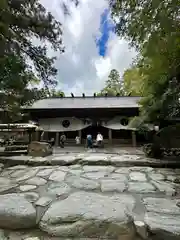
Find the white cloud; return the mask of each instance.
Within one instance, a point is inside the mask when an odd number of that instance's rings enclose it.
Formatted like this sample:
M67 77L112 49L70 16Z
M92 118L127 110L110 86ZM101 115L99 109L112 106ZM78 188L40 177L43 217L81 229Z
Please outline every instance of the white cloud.
M72 92L77 95L79 95L83 92L91 95L104 87L104 83L111 69L115 68L122 74L125 69L130 65L135 54L135 50L129 50L127 41L121 40L113 33L110 36L107 49L107 55L103 58L99 55L95 40L96 36L102 36L99 29L100 25L100 18L102 13L107 6L107 0L100 0L96 1L92 0L82 0L80 5L76 9L70 2L70 0L66 0L70 7L71 16L64 16L61 9L60 0L41 0L42 4L63 24L63 39L66 50L64 54L57 55L57 59L56 66L59 70L58 75L59 87L68 95Z

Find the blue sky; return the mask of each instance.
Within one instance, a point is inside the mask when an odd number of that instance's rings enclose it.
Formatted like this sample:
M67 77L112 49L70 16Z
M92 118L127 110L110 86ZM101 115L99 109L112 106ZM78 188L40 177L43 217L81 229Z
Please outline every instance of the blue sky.
M98 48L99 55L104 57L106 55L107 45L110 33L110 32L114 31L114 26L110 18L109 17L109 9L105 9L102 14L101 16L100 27L100 31L102 35L101 36L98 40L97 38L96 44Z

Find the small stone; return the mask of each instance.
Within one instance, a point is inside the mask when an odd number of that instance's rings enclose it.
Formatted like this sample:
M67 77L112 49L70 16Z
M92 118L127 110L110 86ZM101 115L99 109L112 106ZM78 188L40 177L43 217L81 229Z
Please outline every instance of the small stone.
M30 179L25 182L25 184L34 185L39 186L44 185L48 182L46 180L40 177L34 177Z
M101 191L104 192L123 192L126 188L126 186L124 182L118 180L104 179L106 180L102 180L101 183Z
M36 186L34 185L22 185L19 187L22 192L23 192L31 190L36 189Z
M136 228L136 231L142 239L148 239L148 232L147 225L142 221L134 221L134 224Z
M52 202L52 199L49 197L41 197L35 204L35 205L44 207L48 205Z
M40 170L37 174L37 176L42 177L46 177L50 175L52 173L53 169L43 169L45 170Z
M132 181L136 181L145 182L147 181L146 176L144 173L138 172L131 172L130 174L130 178Z
M144 182L129 182L128 192L129 190L129 192L144 193L148 193L155 192L155 188L152 184Z
M55 171L50 175L49 180L54 181L60 182L65 180L64 179L66 175L66 173L62 171Z
M70 186L63 182L55 182L51 184L50 184L47 190L47 194L50 195L54 196L54 195L59 197L60 196L66 195L70 193L71 189Z

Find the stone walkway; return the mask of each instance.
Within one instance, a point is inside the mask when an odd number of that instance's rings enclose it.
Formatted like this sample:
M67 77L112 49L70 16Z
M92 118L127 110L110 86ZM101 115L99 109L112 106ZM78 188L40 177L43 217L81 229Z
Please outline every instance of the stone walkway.
M39 166L33 167L25 165L17 165L6 169L2 163L0 166L0 240L53 240L72 239L93 240L102 239L135 240L145 239L158 240L175 240L180 239L180 170L145 167L120 167L110 164L107 166L93 165L91 161L95 162L95 158L102 159L102 154L86 157L83 156L83 162L73 162L68 166ZM66 161L65 155L57 155L52 158L61 157L61 161ZM122 155L120 159L125 159L128 155ZM129 157L135 157L135 155L129 155ZM114 156L114 159L118 158L118 156Z
M109 165L117 167L138 166L149 166L159 168L164 167L168 168L166 167L180 168L180 161L174 160L164 160L148 158L145 157L141 150L137 150L130 148L130 151L126 150L120 150L115 152L104 150L99 150L104 152L98 152L95 150L90 150L88 151L84 149L82 152L76 151L78 152L70 152L66 148L63 153L61 149L55 149L53 155L46 157L42 158L38 157L31 157L26 155L16 156L7 157L3 156L0 157L0 163L7 165L5 166L22 165L38 166L47 165L55 165L66 166L78 164L85 165Z

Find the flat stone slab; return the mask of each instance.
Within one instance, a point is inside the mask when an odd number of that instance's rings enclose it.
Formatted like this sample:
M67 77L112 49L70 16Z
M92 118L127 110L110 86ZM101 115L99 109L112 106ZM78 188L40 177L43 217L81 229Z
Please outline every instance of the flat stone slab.
M101 181L101 191L104 192L123 192L126 188L126 184L123 182L119 180L105 179Z
M128 192L129 190L129 192L142 193L150 193L155 192L156 189L155 188L153 185L147 182L129 182Z
M91 164L93 163L98 165L98 163L103 163L107 162L108 164L108 159L109 159L107 155L108 154L92 154L89 156L85 157L82 159L80 161L81 164L85 164L87 163Z
M111 166L91 166L85 165L84 167L83 165L83 170L86 172L105 172L109 173L114 171L115 169L115 167Z
M53 201L52 198L48 197L42 197L39 199L38 200L35 204L35 205L44 207L48 205Z
M179 218L180 220L180 215L165 215L161 213L147 212L145 215L144 221L148 226L151 232L156 234L156 236L164 240L170 240L168 239L174 240L178 240L180 237L180 223Z
M143 199L147 212L145 215L144 221L148 226L151 232L155 233L160 237L166 240L173 239L179 239L180 237L180 220L179 222L180 216L180 209L177 204L180 202L180 200L176 199L176 200L161 198L148 197ZM179 238L175 237L179 236Z
M66 237L107 237L116 238L122 235L122 237L125 235L130 237L134 236L134 232L131 220L128 216L131 212L134 206L135 202L134 198L129 195L122 195L104 196L100 194L95 193L81 192L77 192L70 195L67 199L53 203L47 211L43 217L40 222L40 228L44 231L53 236Z
M25 191L33 190L37 188L35 185L22 185L19 187L22 192L27 192Z
M152 182L160 192L165 193L167 195L172 196L174 195L176 191L175 192L175 187L172 183L161 181L152 181Z
M50 175L52 173L53 169L42 169L44 170L40 170L37 174L37 176L42 177L46 177Z
M65 183L63 182L53 182L55 183L51 183L47 189L46 194L50 196L63 196L69 194L71 190L71 187Z
M143 204L144 202L147 211L150 212L155 212L167 214L180 215L180 206L179 208L177 204L180 203L180 199L173 199L175 200L170 199L160 198L148 197L143 199Z
M161 159L162 160L146 158L142 155L136 154L137 151L133 150L133 153L126 151L120 150L116 152L108 152L104 151L100 153L98 149L97 152L89 152L78 153L78 150L76 153L70 152L65 153L65 149L60 153L56 153L51 156L43 157L20 156L0 157L0 163L18 164L22 165L26 164L31 166L52 165L69 166L74 164L87 165L109 165L117 167L136 166L157 167L162 168L160 167L165 167L163 166L176 168L180 167L180 163L177 161L172 160L172 161Z
M131 172L130 175L130 179L133 181L137 181L144 182L148 179L146 179L146 175L144 173L140 172L136 172L138 171L134 172Z
M50 175L49 180L54 181L58 181L56 182L63 181L64 180L66 173L62 171L57 171L59 170L55 171Z
M36 211L31 203L27 201L24 197L20 196L17 194L8 194L4 195L0 195L0 228L20 229L29 228L35 227L36 223Z
M17 185L17 183L11 180L6 177L7 178L3 177L0 177L0 190L1 194L3 192L5 192L16 187Z
M27 184L39 186L44 185L48 182L46 180L40 177L34 177L30 179L25 182Z
M75 163L77 161L75 156L73 155L68 154L66 155L59 155L54 157L54 155L52 159L52 165L54 162L54 164L56 163L64 165L67 165Z
M74 176L69 176L66 180L67 184L75 188L85 190L94 190L100 188L100 186L99 182L96 181L91 179L87 179L82 177Z

